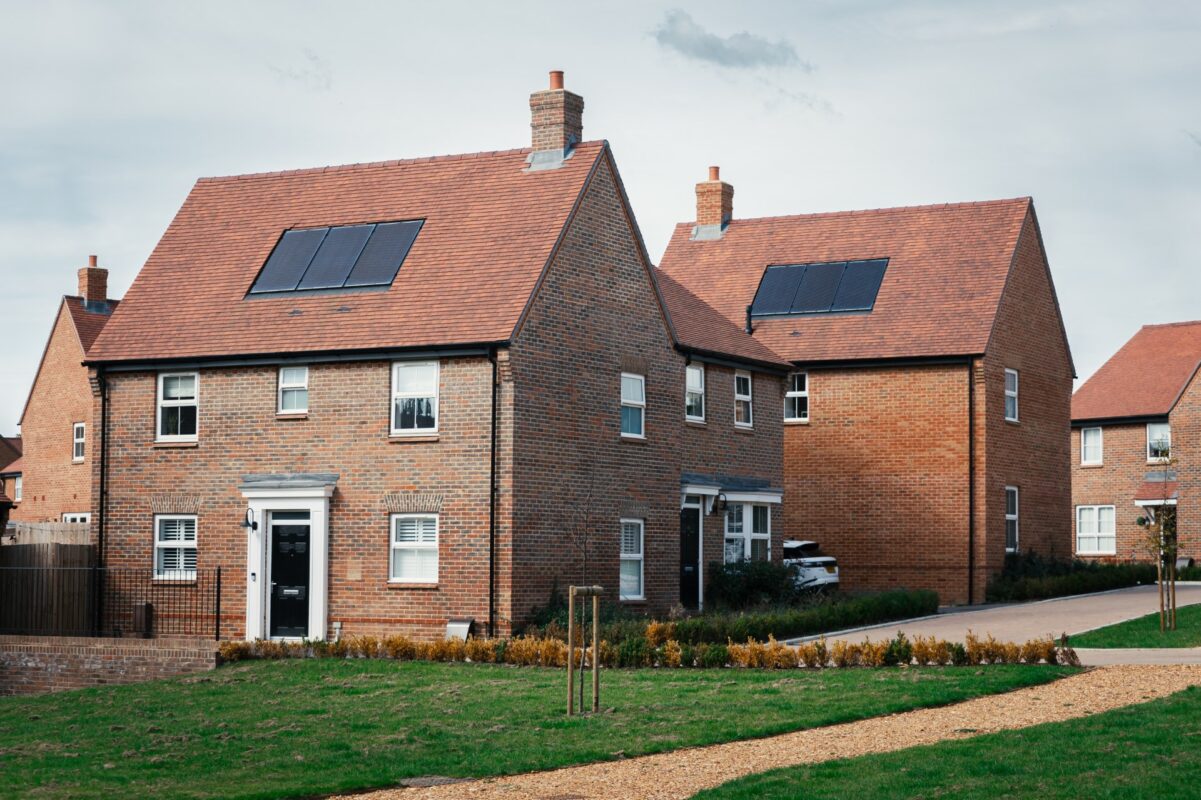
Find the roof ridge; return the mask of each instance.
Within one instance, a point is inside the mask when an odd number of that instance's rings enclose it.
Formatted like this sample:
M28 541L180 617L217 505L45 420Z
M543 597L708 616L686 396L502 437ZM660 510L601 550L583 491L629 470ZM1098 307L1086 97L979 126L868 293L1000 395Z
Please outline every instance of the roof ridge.
M1027 204L1032 202L1032 196L1026 196L978 201L967 201L951 203L941 203L898 206L811 213L744 218L735 217L731 220L731 224L739 222L752 222L842 217L864 215L895 211L909 211L943 209L950 209L1018 204ZM676 227L695 225L695 222L677 222Z
M449 154L346 164L284 170L255 172L223 176L198 177L197 183L217 183L268 178L351 171L387 167L448 161L462 161L486 158L531 153L531 147L502 150L484 151L456 154ZM604 140L592 140L577 144L576 147L603 144Z

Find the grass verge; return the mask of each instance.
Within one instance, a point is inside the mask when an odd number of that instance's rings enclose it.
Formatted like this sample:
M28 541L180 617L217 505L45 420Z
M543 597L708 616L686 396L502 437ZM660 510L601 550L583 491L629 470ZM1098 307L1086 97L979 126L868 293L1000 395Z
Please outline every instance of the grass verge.
M1071 638L1071 646L1082 648L1174 648L1201 647L1201 604L1177 607L1177 630L1161 632L1158 612L1142 617L1090 631Z
M1171 697L1084 718L877 755L780 770L745 778L696 795L696 800L782 800L803 797L807 800L842 800L861 797L916 798L954 797L958 800L996 800L1000 798L1037 798L1041 800L1138 800L1181 800L1195 798L1201 778L1201 688L1193 687Z
M805 671L714 670L710 671L608 670L602 676L602 703L608 710L595 718L565 718L563 671L486 665L320 659L239 664L189 678L39 696L0 698L0 796L68 797L207 797L270 798L312 795L394 785L402 779L424 776L478 777L543 769L773 734L954 702L1050 681L1075 670L1051 666Z

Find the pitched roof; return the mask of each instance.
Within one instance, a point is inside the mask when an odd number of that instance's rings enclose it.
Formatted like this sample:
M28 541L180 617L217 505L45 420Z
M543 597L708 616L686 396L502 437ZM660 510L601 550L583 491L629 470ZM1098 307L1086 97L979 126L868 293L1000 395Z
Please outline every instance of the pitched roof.
M1142 483L1135 495L1134 500L1139 501L1176 500L1179 498L1178 481L1147 481Z
M0 474L10 475L20 473L22 472L22 458L17 458L17 459L0 468Z
M790 364L703 301L662 270L655 270L655 277L673 328L676 340L681 347L701 354L721 355L786 369Z
M4 471L8 466L14 463L22 457L22 441L21 437L6 437L0 436L0 472Z
M868 313L817 314L754 320L754 338L785 359L802 362L953 356L985 352L1022 227L1033 206L1029 197L1007 200L752 219L733 219L718 240L692 241L692 223L677 224L660 268L736 326L741 327L767 265L889 258L889 262L873 310Z
M1156 416L1165 416L1171 411L1201 363L1201 321L1144 326L1075 392L1072 402L1072 420Z
M64 299L79 338L83 351L87 352L95 341L100 332L111 318L112 313L120 303L116 300L108 300L103 311L94 308L89 309L82 297L67 295Z
M582 143L560 169L525 172L527 149L199 180L89 353L89 361L100 362L342 350L448 346L508 341L606 143ZM393 284L384 291L247 298L246 294L284 229L415 219L426 220Z

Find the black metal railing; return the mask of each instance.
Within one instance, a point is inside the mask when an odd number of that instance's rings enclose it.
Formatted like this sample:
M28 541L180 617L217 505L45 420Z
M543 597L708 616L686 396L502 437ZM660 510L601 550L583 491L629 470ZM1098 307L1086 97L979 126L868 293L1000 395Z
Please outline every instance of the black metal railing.
M213 637L220 640L221 568L190 570L157 577L152 569L100 567L31 567L0 567L0 634L19 635L127 637Z

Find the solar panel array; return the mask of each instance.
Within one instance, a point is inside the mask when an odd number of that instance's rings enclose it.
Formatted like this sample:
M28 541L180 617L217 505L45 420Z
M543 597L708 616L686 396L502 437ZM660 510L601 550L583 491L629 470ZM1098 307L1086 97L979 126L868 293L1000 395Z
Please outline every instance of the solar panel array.
M873 308L889 259L872 259L851 261L769 266L765 271L751 309L752 316L794 315L840 312L869 311Z
M251 294L340 289L391 285L423 224L421 220L290 230L283 233L250 290Z

